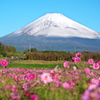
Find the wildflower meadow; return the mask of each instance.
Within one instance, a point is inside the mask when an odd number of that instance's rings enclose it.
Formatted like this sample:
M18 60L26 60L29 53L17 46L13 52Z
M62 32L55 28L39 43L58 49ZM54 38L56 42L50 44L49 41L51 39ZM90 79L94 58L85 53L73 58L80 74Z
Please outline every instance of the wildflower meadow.
M81 59L84 55L82 55L82 53L77 52L73 58L72 56L73 67L69 61L64 61L62 65L63 65L63 68L59 67L59 65L56 65L55 68L51 69L43 68L25 68L25 69L20 67L14 68L7 68L7 67L9 64L10 63L6 60L1 60L0 63L0 100L100 100L100 61L94 61L94 60L90 58L87 62L83 62L82 63ZM79 64L81 61L82 65L82 66Z

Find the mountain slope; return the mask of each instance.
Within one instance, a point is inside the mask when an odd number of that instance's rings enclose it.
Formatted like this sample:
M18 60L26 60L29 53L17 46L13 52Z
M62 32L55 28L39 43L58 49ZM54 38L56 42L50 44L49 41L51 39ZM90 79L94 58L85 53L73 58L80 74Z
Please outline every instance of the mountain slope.
M96 52L100 52L100 40L98 39L93 39L77 38L70 38L56 37L52 37L36 36L38 37L29 35L28 36L26 35L22 35L15 37L13 36L8 38L6 37L1 38L0 41L1 41L6 45L11 45L15 47L16 47L17 50L20 51L28 50L30 48L36 48L40 51L48 50L63 51L67 51L65 52L71 51L69 52L81 51L79 52L85 51Z
M24 27L16 31L11 34L10 35L10 36L14 35L18 36L16 35L22 35L26 34L34 36L38 36L43 35L49 37L74 37L89 38L98 38L100 37L99 33L96 32L76 22L68 18L61 14L57 13L50 13L52 14L47 14L43 16L35 21Z
M72 51L70 52L79 51L87 51L96 52L100 52L100 33L98 33L76 22L68 18L63 15L56 13L52 13L54 14L47 14L41 17L35 21L20 29L12 33L0 38L0 42L4 43L6 45L11 45L15 47L16 47L16 49L21 51L22 50L26 50L30 48L30 44L31 44L31 48L36 48L39 50L50 50L67 51Z

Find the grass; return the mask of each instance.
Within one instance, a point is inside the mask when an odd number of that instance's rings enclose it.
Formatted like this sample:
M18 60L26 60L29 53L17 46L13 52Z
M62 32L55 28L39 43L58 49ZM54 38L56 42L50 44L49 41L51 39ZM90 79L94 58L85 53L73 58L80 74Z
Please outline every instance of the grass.
M43 68L48 69L52 69L56 67L57 65L57 64L21 64L15 63L11 63L6 67L9 68L18 68L16 67L23 68L30 68L28 69L33 68L31 69L35 68L36 69L41 68L45 69ZM58 64L58 65L61 69L62 68L64 67L60 64Z
M7 67L8 68L18 68L16 67L23 68L33 68L31 69L36 68L34 69L40 68L42 68L45 69L43 68L48 69L52 69L56 67L57 65L61 68L63 68L63 62L65 61L50 61L36 60L17 60L15 61L11 61Z
M54 69L58 64L58 67L62 69L67 69L63 67L63 65L64 61L49 61L35 60L16 60L18 61L14 61L10 62L8 66L6 67L9 68L18 68L16 67L23 68L27 68L32 69L30 68L35 69ZM90 65L86 65L82 64L85 62L80 62L76 64L72 62L70 62L70 68L68 68L69 70L72 69L73 66L77 66L77 68L82 69L87 66L88 66Z
M15 63L28 64L63 64L64 61L61 60L57 61L50 61L38 60L15 60L17 61L13 61L10 63Z

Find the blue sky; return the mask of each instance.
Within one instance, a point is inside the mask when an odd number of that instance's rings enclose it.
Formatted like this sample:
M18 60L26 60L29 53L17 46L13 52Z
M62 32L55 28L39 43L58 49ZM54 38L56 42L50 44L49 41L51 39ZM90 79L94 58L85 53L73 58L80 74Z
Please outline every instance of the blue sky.
M0 37L4 36L13 32L25 26L34 21L40 17L48 13L60 13L73 20L83 25L84 25L89 28L98 32L100 32L100 0L0 0Z

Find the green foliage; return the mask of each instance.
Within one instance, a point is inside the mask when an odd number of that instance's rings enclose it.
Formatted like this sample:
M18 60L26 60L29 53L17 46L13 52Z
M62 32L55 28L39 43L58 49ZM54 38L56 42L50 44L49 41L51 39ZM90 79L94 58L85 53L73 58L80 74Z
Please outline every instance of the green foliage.
M55 51L44 51L40 52L28 52L24 53L26 54L26 59L35 60L40 60L51 61L64 60L71 61L72 57L74 57L76 52L73 53L69 52ZM92 60L93 58L96 63L96 61L100 61L100 53L86 52L82 52L83 55L82 60L82 61L86 61L91 58Z
M0 42L0 58L2 56L6 57L4 56L10 57L14 55L15 52L16 54L16 50L15 47L11 46L6 46Z
M46 50L48 51L42 51L40 52L47 53L55 53L53 52L58 53L67 53L63 51L52 51Z
M29 68L34 69L32 68L39 69L54 69L57 65L60 69L67 69L65 68L63 67L63 63L61 64L28 64L14 63L8 63L10 64L6 67L9 68L19 68L17 67L22 68L24 68L29 69L27 68L31 69ZM85 67L89 67L89 64L88 64L84 66L83 65L82 61L81 63L73 64L70 63L70 68L69 68L66 70L71 70L73 66L76 66L78 69L79 71L81 69L82 71ZM80 66L81 66L81 67L80 68Z
M15 53L16 51L15 47L11 46L5 46L4 49L6 53Z
M15 63L17 64L13 63L15 64L11 63L8 63L10 64L6 67L9 68L19 68L17 67L22 68L27 68L25 69L30 68L43 69L51 69L56 68L54 67L58 65L56 64L21 64ZM62 64L58 64L59 68L63 68L64 69L63 65Z
M0 41L0 56L5 56L6 54L6 52L4 50L4 46Z
M34 52L36 53L28 52L30 53L26 53L26 58L32 60L43 60L50 61L55 60L53 61L62 60L70 60L74 55L73 54L68 52L69 53L63 53L65 52L61 53L63 52Z
M28 49L27 51L33 52L37 52L39 51L35 48L30 48L32 49Z
M100 53L96 53L88 52L82 52L83 56L82 59L83 61L87 61L89 58L90 60L90 58L95 60L95 62L98 61L100 61Z

